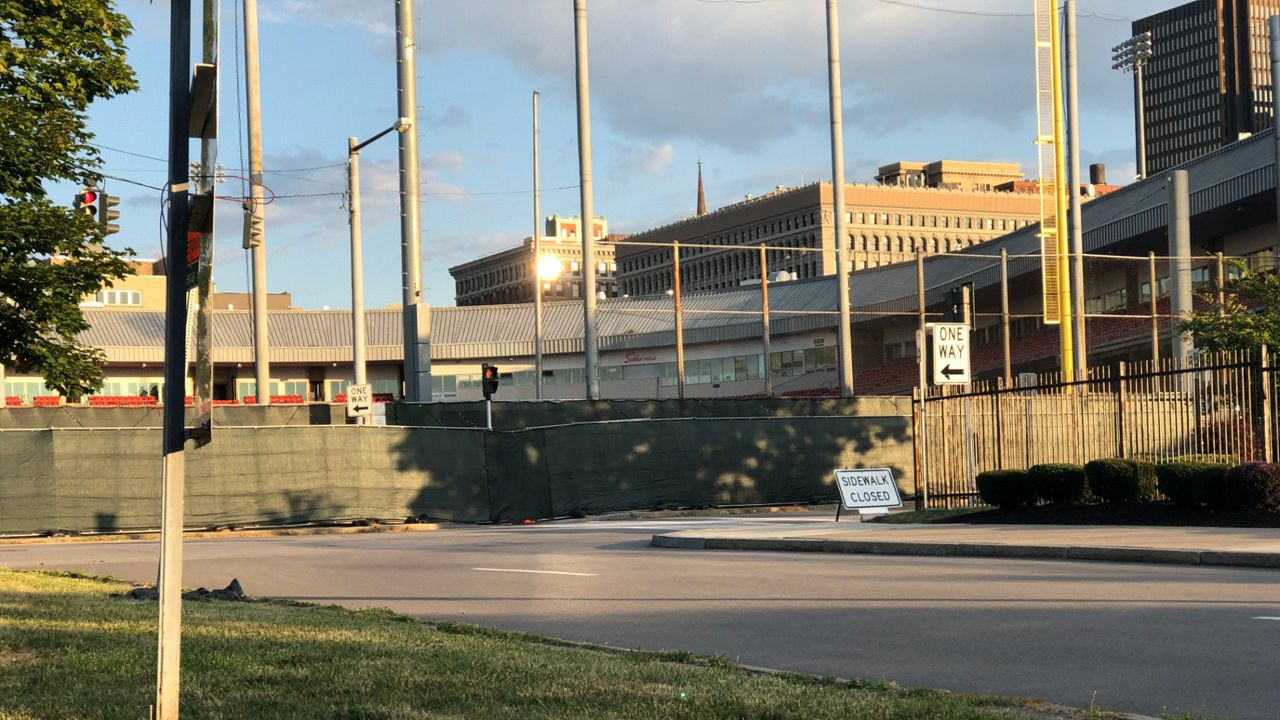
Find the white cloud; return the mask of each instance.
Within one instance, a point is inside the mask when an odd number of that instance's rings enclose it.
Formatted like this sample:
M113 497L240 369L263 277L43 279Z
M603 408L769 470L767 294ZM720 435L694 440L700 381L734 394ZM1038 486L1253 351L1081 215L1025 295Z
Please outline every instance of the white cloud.
M826 122L826 35L821 2L702 3L685 0L592 0L589 15L593 111L616 132L651 143L688 139L744 152ZM842 66L849 132L877 133L908 128L937 133L965 119L1008 130L1025 130L1034 107L1031 18L966 15L864 0L845 4L842 20ZM458 50L501 57L545 87L572 95L574 79L573 14L563 0L439 0L418 5L419 72L448 72L431 64ZM1084 113L1109 111L1130 101L1129 79L1110 69L1110 47L1129 36L1129 23L1092 17L1091 12L1116 13L1113 2L1082 2L1080 28L1081 88ZM371 15L366 0L270 0L271 7L291 20L329 25L351 24L384 35L394 29L391 9ZM1167 8L1170 0L1128 0L1123 11L1134 18ZM971 0L964 10L1010 13L1009 0ZM951 7L947 0L923 0L945 10ZM1030 13L1029 2L1012 11Z
M666 172L676 157L675 147L670 143L661 143L633 151L625 156L619 164L616 173L629 178L638 175L660 175Z

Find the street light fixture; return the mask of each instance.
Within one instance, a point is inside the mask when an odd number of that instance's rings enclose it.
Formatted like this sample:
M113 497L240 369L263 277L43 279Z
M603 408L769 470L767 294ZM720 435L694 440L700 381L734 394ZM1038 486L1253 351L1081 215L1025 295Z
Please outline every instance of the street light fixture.
M363 272L359 180L359 151L384 136L394 132L402 134L413 128L409 118L401 117L396 123L360 143L355 136L348 139L348 205L350 232L351 258L353 372L354 384L360 385L367 384L365 326L363 291Z
M1113 69L1134 73L1135 81L1135 107L1137 158L1137 175L1140 180L1146 177L1144 76L1144 69L1153 54L1151 33L1147 32L1135 36L1113 48Z

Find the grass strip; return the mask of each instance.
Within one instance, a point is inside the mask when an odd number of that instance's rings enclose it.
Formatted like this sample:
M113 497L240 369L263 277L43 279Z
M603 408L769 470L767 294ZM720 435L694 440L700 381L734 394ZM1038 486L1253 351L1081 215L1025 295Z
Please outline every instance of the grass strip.
M1004 720L1061 720L1112 717L1094 710L1077 711L1016 699L903 689L884 681L849 681L789 673L751 672L723 658L704 658L685 653L633 652L453 623L426 623L385 610L355 610L283 601L223 602L184 602L182 700L183 717L209 719L230 718L399 718L666 718ZM71 573L0 571L0 719L17 720L40 718L146 718L154 683L156 603L122 598L128 584Z

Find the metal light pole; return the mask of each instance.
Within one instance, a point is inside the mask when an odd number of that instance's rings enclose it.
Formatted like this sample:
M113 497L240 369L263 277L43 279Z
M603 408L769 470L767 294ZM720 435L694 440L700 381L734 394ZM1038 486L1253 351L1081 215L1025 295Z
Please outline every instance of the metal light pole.
M359 181L359 143L355 136L348 138L348 192L351 272L353 363L354 384L361 385L366 384L366 346L363 289L363 272Z
M535 90L532 95L533 207L533 231L532 240L535 328L534 346L535 358L535 396L537 400L543 400L543 355L542 351L543 317L541 255L541 246L540 242L541 230L538 109L539 93Z
M252 261L252 301L254 324L255 392L257 405L268 405L270 401L270 357L268 329L269 325L267 295L265 239L265 209L263 187L261 113L257 0L244 0L243 10L244 18L246 110L248 129L248 157L250 177L250 195L245 220L248 225L245 245L251 249Z
M1070 237L1073 256L1072 281L1076 289L1072 296L1076 321L1074 326L1076 377L1081 380L1088 380L1084 286L1084 257L1081 212L1081 171L1080 122L1078 88L1077 15L1077 0L1065 0L1065 20L1067 67L1066 77L1068 102L1067 118L1070 155Z
M430 375L429 334L427 308L423 305L418 137L415 48L413 20L413 0L396 0L398 115L408 127L399 136L402 263L402 298L404 341L404 367L405 399L414 402L430 401L432 392Z
M1273 140L1275 153L1276 167L1280 169L1280 15L1274 15L1269 18L1269 36L1272 77L1272 103L1274 127ZM1273 268L1280 268L1280 237L1273 244L1274 251L1273 258ZM1277 202L1277 208L1280 208L1280 181L1276 184Z
M829 79L833 181L834 239L836 250L836 275L839 315L838 335L841 397L851 397L853 393L853 379L849 285L847 250L848 245L845 210L841 84L839 42L838 0L827 0L827 31L829 63Z
M680 265L680 247L678 241L674 241L672 246L673 258L673 287L674 325L678 398L684 401L686 392L685 359L683 333L683 318Z
M771 347L772 343L768 294L768 274L767 245L762 242L759 249L761 289L763 359L763 372L765 380L765 393L766 397L772 398L774 393L773 380L771 373Z
M588 45L585 0L574 0L577 86L578 142L579 147L581 212L580 227L582 246L583 308L584 316L584 355L587 400L599 400L598 357L596 317L596 266L592 185L592 171L588 61Z
M355 137L348 138L348 192L351 257L353 371L355 385L367 384L366 357L366 322L364 310L363 275L359 170L359 153L366 146L392 132L406 132L410 127L408 121L402 117L395 125L381 131L362 143Z
M1128 40L1113 48L1113 69L1133 72L1135 80L1135 116L1137 175L1140 180L1147 176L1146 165L1146 151L1144 81L1144 70L1147 62L1152 56L1151 33L1143 33Z

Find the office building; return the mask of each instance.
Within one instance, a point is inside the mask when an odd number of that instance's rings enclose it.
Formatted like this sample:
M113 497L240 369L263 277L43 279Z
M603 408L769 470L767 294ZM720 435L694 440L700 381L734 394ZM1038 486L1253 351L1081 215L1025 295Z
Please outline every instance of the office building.
M1143 73L1142 105L1144 112L1146 163L1148 174L1164 171L1272 126L1273 120L1268 18L1280 12L1280 0L1197 0L1133 22L1132 29L1134 36L1150 33L1150 57L1138 71Z
M681 287L690 292L728 289L760 279L759 245L768 244L768 271L786 271L791 278L802 279L836 274L833 196L831 183L815 183L793 188L778 186L774 192L630 236L618 249L619 293L630 295L660 294L673 287L672 262L674 242L690 246L681 250ZM878 184L846 184L845 196L851 271L913 260L919 250L929 255L950 252L985 242L1039 221L1040 203L1037 195L1017 191L1022 172L1017 164L941 161L928 164L901 162L879 168Z
M525 238L520 246L497 252L450 268L449 272L455 280L455 303L459 306L532 302L535 285L535 265L531 238ZM554 215L546 219L546 235L540 239L542 256L561 263L557 277L543 277L542 290L544 300L569 300L582 298L582 247L579 232L579 217L568 218ZM614 297L616 264L614 242L622 236L608 234L607 219L598 216L593 224L596 247L596 274L597 292L603 292L606 297ZM545 275L548 261L542 261Z

